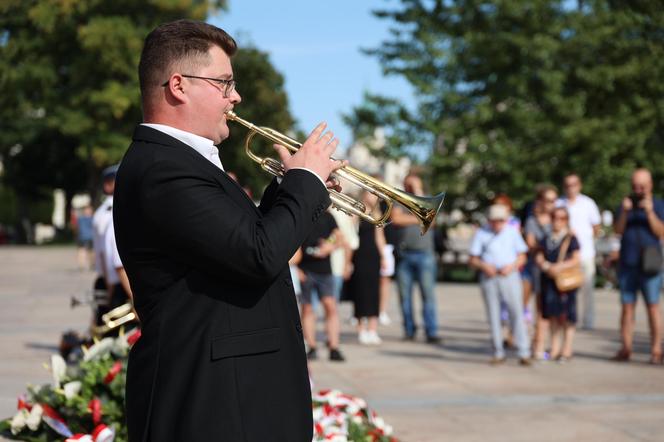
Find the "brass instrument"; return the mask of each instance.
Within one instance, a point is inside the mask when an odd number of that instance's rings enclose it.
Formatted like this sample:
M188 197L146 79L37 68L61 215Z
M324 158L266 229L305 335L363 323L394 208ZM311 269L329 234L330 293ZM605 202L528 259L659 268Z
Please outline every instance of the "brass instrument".
M111 310L103 315L102 316L103 325L95 326L91 327L92 336L102 336L112 330L116 329L122 325L137 319L137 317L130 301Z
M445 196L444 192L434 196L424 197L417 196L390 186L348 165L337 170L334 175L350 182L384 200L387 205L386 211L376 218L371 215L365 204L347 195L329 188L330 197L334 208L350 215L355 215L379 227L385 226L388 222L394 201L404 206L420 220L422 235L427 232L441 207ZM227 111L226 116L228 120L234 121L251 130L245 140L245 151L250 158L261 165L262 169L276 176L283 176L285 167L278 161L270 157L263 158L256 155L251 151L250 146L253 137L258 134L276 143L284 146L292 152L296 152L303 144L273 129L266 127L259 127L239 117L232 111Z

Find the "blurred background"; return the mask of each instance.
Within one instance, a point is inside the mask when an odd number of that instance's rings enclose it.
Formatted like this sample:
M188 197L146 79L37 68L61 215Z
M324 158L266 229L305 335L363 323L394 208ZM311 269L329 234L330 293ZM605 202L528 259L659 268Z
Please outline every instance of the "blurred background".
M182 17L206 20L234 34L241 48L233 63L243 101L237 110L245 119L301 136L320 121L327 121L342 140L342 151L357 167L383 175L390 184L398 184L411 167L424 175L428 193L447 192L445 210L452 225L485 206L498 193L510 194L518 211L533 198L533 186L544 181L560 185L563 175L572 171L583 174L585 193L593 197L601 209L613 211L629 188L629 175L638 164L654 171L655 194L664 192L664 41L661 1L616 2L612 1L365 1L310 2L212 1L4 1L0 7L0 223L0 243L28 243L72 240L71 221L86 204L100 201L100 170L121 160L135 124L141 120L136 68L144 35L158 23ZM269 179L245 157L241 145L245 133L238 126L220 151L223 162L255 195Z

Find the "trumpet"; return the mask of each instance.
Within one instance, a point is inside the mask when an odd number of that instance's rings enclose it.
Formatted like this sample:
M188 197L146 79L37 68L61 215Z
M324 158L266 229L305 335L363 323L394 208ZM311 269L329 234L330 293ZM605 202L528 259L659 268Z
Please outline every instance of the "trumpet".
M444 192L434 196L420 197L390 186L346 164L332 175L344 179L373 194L385 202L387 207L381 215L371 216L371 209L366 207L364 203L334 189L328 189L333 207L349 215L355 215L379 227L385 226L388 222L394 201L399 203L417 217L420 222L422 236L427 232L441 207L445 196ZM269 127L259 127L239 117L232 111L227 111L226 116L228 120L236 122L250 130L245 140L245 152L251 159L259 164L262 169L275 176L280 177L284 175L284 168L280 161L267 157L261 157L253 153L250 146L253 139L256 135L260 135L276 143L284 146L293 153L298 151L303 144Z
M103 315L102 316L103 325L93 326L91 330L93 336L102 336L110 331L114 330L122 325L135 320L137 317L130 301L111 310Z

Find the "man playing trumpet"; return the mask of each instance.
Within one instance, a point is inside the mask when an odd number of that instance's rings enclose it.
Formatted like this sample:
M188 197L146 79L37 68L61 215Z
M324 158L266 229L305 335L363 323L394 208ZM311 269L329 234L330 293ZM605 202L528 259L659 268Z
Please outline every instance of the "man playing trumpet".
M292 155L283 146L276 146L286 172L279 183L276 179L268 186L258 208L224 171L216 146L230 135L225 114L241 102L230 61L237 43L223 30L201 22L182 20L158 26L146 39L139 66L144 122L136 129L117 176L114 215L118 248L134 292L134 303L142 324L142 337L131 350L127 377L126 406L130 441L310 441L312 437L311 397L302 334L288 262L330 203L327 187L337 187L329 175L345 164L329 160L339 143L323 123L316 127L298 152Z

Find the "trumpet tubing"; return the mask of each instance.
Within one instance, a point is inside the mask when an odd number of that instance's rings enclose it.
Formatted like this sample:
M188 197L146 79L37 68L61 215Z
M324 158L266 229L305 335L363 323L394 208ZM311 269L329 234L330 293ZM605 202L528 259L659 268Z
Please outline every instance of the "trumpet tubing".
M116 329L122 325L137 319L137 317L133 310L132 303L128 302L113 309L102 316L103 325L96 326L92 327L92 334L95 336L102 336L112 330Z
M374 217L363 203L347 195L329 188L330 197L334 208L350 215L355 215L379 227L387 225L394 201L401 204L420 220L422 235L429 229L442 205L445 196L444 192L434 196L426 197L417 196L388 185L359 170L348 165L336 170L334 176L348 181L373 194L386 203L387 208L381 215ZM260 135L274 142L282 145L292 152L297 152L303 144L271 128L257 126L239 117L232 111L227 111L226 116L228 120L236 122L246 127L250 131L245 140L245 151L250 158L259 164L266 171L275 176L284 176L284 167L280 162L272 158L258 156L251 151L250 144L255 135Z

